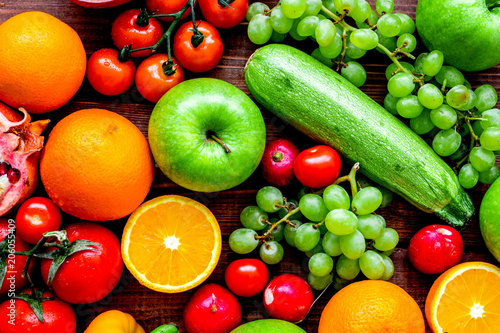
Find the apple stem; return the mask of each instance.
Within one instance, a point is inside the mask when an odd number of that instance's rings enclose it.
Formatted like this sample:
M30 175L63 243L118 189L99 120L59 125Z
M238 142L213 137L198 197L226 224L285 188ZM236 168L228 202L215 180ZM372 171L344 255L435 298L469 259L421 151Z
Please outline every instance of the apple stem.
M284 155L281 151L276 151L272 156L272 160L275 162L279 162L283 159Z
M223 147L226 153L231 153L231 151L227 145L218 137L214 134L213 135L212 133L211 138Z

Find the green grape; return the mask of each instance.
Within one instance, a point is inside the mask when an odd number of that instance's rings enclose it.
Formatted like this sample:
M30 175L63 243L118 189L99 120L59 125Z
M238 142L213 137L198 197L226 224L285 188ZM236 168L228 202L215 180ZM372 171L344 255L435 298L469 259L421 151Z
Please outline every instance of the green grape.
M477 120L472 123L472 128L474 132L474 134L480 137L480 136L484 130L481 124L481 123L482 122Z
M352 11L351 10L350 16L356 21L364 22L365 21L370 17L372 11L371 8L370 4L365 0L358 0L356 8Z
M448 105L454 108L458 108L463 106L468 103L470 97L468 88L463 85L457 85L450 89L446 95L446 101Z
M396 71L400 72L400 71L395 63L391 63L391 64L387 66L385 73L386 79L389 80L396 72ZM404 68L409 72L411 73L415 71L414 66L408 62L400 61L400 63L402 66Z
M261 209L257 206L246 206L240 214L240 220L243 226L250 229L257 230L261 230L263 229L268 225L264 222L268 220L268 216L266 212Z
M338 13L343 14L348 14L353 11L354 11L357 6L357 0L334 0L334 6Z
M327 19L323 14L319 14L317 15L320 20L321 21Z
M235 230L230 234L229 239L229 245L232 251L239 254L247 254L251 252L259 245L259 240L255 238L258 236L257 232L251 229L245 228L240 228Z
M424 109L420 115L414 118L411 118L409 122L410 126L411 129L416 133L420 135L426 134L427 133L431 131L435 126L431 120L430 113L432 112L428 109Z
M313 16L318 15L321 10L322 2L321 0L306 0L306 9L303 15L308 16Z
M358 223L358 219L356 215L352 212L348 210L344 209L334 209L328 213L325 219L325 223L328 231L337 235L347 235L352 233L356 230Z
M274 241L280 242L284 237L284 230L285 228L284 223L280 223L271 231L270 235ZM271 227L271 225L267 225L262 231L263 234L267 232ZM270 222L274 224L279 220L275 218L271 218L273 219L270 219Z
M277 264L283 260L284 254L284 250L281 244L276 241L269 241L263 244L262 244L260 248L259 253L261 260L267 264L272 265Z
M325 253L333 257L336 257L342 254L342 250L340 249L340 245L339 241L341 237L330 232L327 232L324 236L322 240L322 246Z
M371 10L371 13L368 19L368 22L373 26L377 24L378 20L378 16L376 12L377 11ZM358 28L363 29L370 28L370 25L365 22L366 20L364 21L356 21L356 24Z
M284 202L283 196L281 192L278 188L271 186L265 186L258 191L256 197L256 201L258 206L265 212L270 213L276 212L280 209Z
M431 109L435 109L443 104L443 96L439 88L434 85L430 83L427 83L418 89L418 99L422 105L426 108Z
M334 3L334 0L322 0L322 5L327 8L330 12L335 13L336 11Z
M493 152L481 146L477 147L471 149L469 156L470 164L479 172L483 172L491 168L495 163L496 156Z
M350 259L356 259L360 257L365 251L366 247L366 243L364 238L362 234L359 230L355 230L352 234L340 236L339 243L343 254Z
M448 129L455 125L457 121L457 113L453 108L446 104L442 104L442 105L435 109L430 112L430 118L433 124L440 129Z
M460 146L462 140L461 135L452 128L446 130L442 130L436 134L432 142L432 147L437 154L441 156L449 156L456 152Z
M300 20L300 21L297 27L297 33L302 36L311 36L314 34L319 22L319 18L316 16L308 16Z
M362 50L370 50L375 48L378 44L378 35L373 30L369 29L358 29L350 34L350 40L354 46Z
M474 108L478 100L476 95L474 91L469 87L467 87L469 95L469 99L467 103L462 106L457 108L459 110L463 111L470 110Z
M486 110L491 109L495 106L498 101L498 96L496 91L494 87L490 85L486 84L480 86L474 91L477 97L476 108L481 112Z
M397 109L397 102L398 102L400 98L392 96L389 92L385 97L383 102L384 106L385 109L389 112L394 115L396 115L398 114Z
M316 27L314 32L315 36L317 42L320 47L327 47L333 43L335 38L339 38L336 35L337 30L335 26L332 21L327 19L328 20L323 20L318 23Z
M374 239L373 245L375 249L379 250L380 251L389 251L395 248L397 244L399 241L399 236L396 230L395 230L391 228L384 228L380 236Z
M328 229L327 229L325 224L323 223L318 225L318 229L320 230L321 235L323 235L327 233L328 231Z
M289 18L286 16L284 14L281 6L276 6L272 11L270 16L270 20L272 27L274 31L279 33L282 34L288 33L291 29L293 25L294 20Z
M370 214L380 207L382 200L382 194L380 190L375 187L371 186L367 187L361 189L354 197L352 201L352 208L354 212L358 215L363 215Z
M380 236L385 226L384 225L382 220L377 215L373 214L368 214L366 215L362 215L358 216L358 225L357 229L361 232L365 239L372 239L376 238Z
M467 154L468 156L468 146L463 143L462 143L459 148L456 152L449 156L450 161L455 163L463 159Z
M273 32L271 36L270 40L275 43L280 43L284 41L288 35L287 33L283 34L281 34L273 30Z
M379 30L381 34L387 37L392 37L397 35L400 33L401 25L401 21L397 15L393 14L385 14L379 18L377 25L377 29Z
M406 14L402 13L395 13L396 16L398 16L401 22L400 28L400 34L404 34L406 33L413 34L415 31L415 23L411 17Z
M381 15L387 14L391 14L393 12L394 8L394 0L376 0L376 5L375 5L377 13Z
M263 14L267 11L270 10L269 6L261 2L255 2L251 4L248 7L246 15L246 20L249 21L256 15L259 14Z
M321 235L319 229L315 227L315 223L304 223L296 230L294 240L296 248L303 252L309 251L316 247L320 240Z
M321 237L317 245L311 250L305 252L306 256L310 258L314 255L318 253L324 253L324 250L322 246L322 237Z
M387 85L389 93L395 97L403 97L408 95L412 92L415 87L413 80L413 75L403 72L399 72L390 78Z
M271 37L273 30L270 17L262 14L258 14L253 17L249 23L247 33L249 38L252 43L259 45L267 43Z
M306 0L282 0L281 3L282 10L285 16L289 18L294 19L298 18L303 15L306 9L307 5Z
M360 87L366 82L367 76L366 72L363 66L357 62L353 61L351 61L346 63L346 65L341 68L341 75L345 78L355 86Z
M348 258L344 255L341 255L337 261L336 266L336 272L339 277L346 280L352 280L357 277L360 271L359 263L358 259L353 260Z
M308 38L298 34L297 29L298 25L300 22L300 20L294 20L293 23L292 27L288 33L294 40L298 41L302 41L306 39Z
M322 277L328 275L333 271L334 263L332 257L325 253L317 253L310 257L308 264L308 267L311 273L318 277Z
M438 73L436 74L435 78L440 85L443 85L445 80L446 80L446 87L450 88L459 85L463 85L465 82L465 78L461 72L459 70L452 66L442 66L442 67Z
M278 215L280 219L285 217L289 212L294 210L299 207L299 202L295 200L292 199L287 201L287 207L283 207L278 211ZM288 220L292 220L292 219L296 220L301 218L302 216L301 212L299 210L298 212L288 217Z
M494 151L500 150L500 127L490 127L486 129L484 129L484 130L480 137L480 140L481 144L484 148L489 150Z
M469 163L466 163L460 170L458 176L459 181L462 187L466 188L467 189L473 188L477 183L479 179L479 174L477 170Z
M423 74L430 76L434 76L438 74L441 69L443 65L444 60L444 56L442 52L438 50L433 50L433 51L429 53L427 57L423 60L422 66Z
M334 38L333 42L329 45L326 47L319 46L320 53L325 57L331 59L332 59L338 56L341 52L343 48L343 42L341 38Z
M404 118L414 118L420 115L424 111L424 106L420 102L417 96L413 95L408 95L399 99L397 103L396 107L398 114Z
M376 28L375 32L376 32L378 37L379 43L380 44L387 48L390 52L394 51L397 47L397 39L394 35L394 37L387 37L383 35ZM377 48L377 51L384 54L386 53L380 48Z
M417 57L414 64L415 68L415 72L418 73L423 74L423 63L428 55L430 54L425 52L417 56Z
M301 198L306 194L310 192L310 189L308 187L302 186L298 192L297 195L297 199L300 201Z
M347 47L346 51L346 55L350 57L352 59L358 59L362 57L366 54L366 51L358 48L351 42L350 37L347 41L346 45Z
M333 184L326 188L323 192L323 200L328 210L330 211L338 208L348 210L350 207L350 199L348 194L346 190L339 185Z
M376 215L378 219L379 218L380 219L384 228L386 228L386 221L384 217L380 215Z
M383 275L386 269L384 261L380 254L372 250L367 250L359 259L359 265L362 273L369 279L375 280L376 279L380 279Z
M295 247L295 240L294 242L296 232L297 230L302 224L300 221L296 220L291 220L290 222L294 224L296 226L293 226L287 223L284 229L284 236L285 240L290 246Z
M402 49L401 50L401 51L410 53L414 51L417 45L417 41L415 37L411 34L407 33L404 34L401 34L397 40L397 47Z
M380 254L380 255L383 259L385 267L385 269L384 273L380 279L381 280L386 281L390 279L393 276L394 272L394 264L392 260L388 256L384 254Z
M333 280L333 276L332 274L328 274L324 276L320 277L318 277L311 273L309 273L307 279L307 281L313 290L324 290L327 286L331 284Z
M491 184L495 181L500 177L500 169L498 166L494 165L493 167L486 171L482 172L479 173L479 182L483 183L484 184Z
M500 127L500 109L490 109L492 110L487 110L482 112L481 114L481 118L485 118L487 120L480 121L480 123L483 129L485 129L489 127Z
M321 196L310 193L312 194L307 194L302 197L299 202L299 206L302 213L304 217L305 217L311 221L315 222L319 222L326 218L327 213L328 215L328 210L325 205Z
M333 62L331 58L327 58L322 55L320 50L321 49L317 48L312 51L311 56L322 63L330 68L332 68L333 67L335 63Z

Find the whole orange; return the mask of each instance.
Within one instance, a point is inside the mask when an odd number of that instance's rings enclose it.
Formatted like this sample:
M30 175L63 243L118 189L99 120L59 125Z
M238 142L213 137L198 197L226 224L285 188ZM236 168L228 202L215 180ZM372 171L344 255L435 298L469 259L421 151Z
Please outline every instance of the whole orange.
M40 173L42 182L50 198L65 212L81 219L96 221L113 220L127 216L143 202L152 184L154 175L154 165L146 138L134 124L124 117L116 113L101 109L85 109L70 114L57 123L51 132L42 153L40 164Z
M318 333L325 333L336 332L349 333L425 333L425 325L422 312L413 298L402 288L392 283L378 280L368 280L349 284L334 295L325 307L321 315Z
M80 87L84 78L86 67L86 53L79 35L67 24L47 13L36 11L31 11L15 15L0 25L0 100L15 108L23 107L30 113L45 113L59 108L65 104L73 97Z

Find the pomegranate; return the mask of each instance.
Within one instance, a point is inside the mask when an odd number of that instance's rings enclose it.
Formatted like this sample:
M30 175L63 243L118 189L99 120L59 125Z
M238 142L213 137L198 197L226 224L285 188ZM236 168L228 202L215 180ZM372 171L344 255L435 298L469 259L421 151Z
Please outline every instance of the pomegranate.
M38 168L40 153L45 139L40 135L47 125L50 120L43 120L30 123L31 117L24 109L20 108L20 114L0 102L0 130L2 134L0 137L0 216L4 216L15 206L30 196L36 186L38 175Z
M262 166L263 176L266 181L272 185L280 187L290 184L294 177L293 168L294 161L299 152L299 151L295 144L288 140L284 139L277 139L267 143L262 159Z
M117 6L125 3L131 1L129 0L69 0L72 2L78 5L89 8L108 8Z

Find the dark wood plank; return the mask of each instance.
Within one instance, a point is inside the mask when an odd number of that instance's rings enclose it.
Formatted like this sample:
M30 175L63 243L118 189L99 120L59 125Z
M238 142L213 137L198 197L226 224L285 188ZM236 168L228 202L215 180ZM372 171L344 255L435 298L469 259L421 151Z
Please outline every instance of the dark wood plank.
M150 331L160 324L173 321L179 323L182 331L182 309L193 291L176 294L165 294L154 292L140 285L129 273L125 271L118 286L111 295L97 303L74 306L81 332L98 313L111 309L118 309L132 314L146 330ZM88 55L101 48L113 46L110 33L112 20L125 9L144 7L143 0L135 0L116 8L97 10L81 8L67 0L3 0L4 5L0 7L0 23L22 11L39 10L47 12L66 22L80 34ZM239 213L245 206L253 204L256 192L264 184L259 170L243 184L231 190L210 194L195 193L179 187L169 180L157 169L154 184L147 199L164 194L179 194L193 198L207 205L218 219L223 233L223 251L217 268L208 281L224 285L223 272L228 263L240 256L230 252L227 242L229 234L239 226ZM388 225L399 231L400 243L392 257L396 270L392 281L405 289L417 302L423 310L427 293L436 277L418 273L409 263L406 250L410 239L417 230L427 224L440 222L436 217L419 211L398 196L391 205L379 212L386 218ZM104 108L122 114L135 123L146 136L149 117L154 105L144 100L138 93L135 87L119 97L107 97L97 94L85 80L80 90L72 100L60 110L34 118L50 117L52 121L47 134L56 122L68 114L80 109L93 107ZM244 80L243 68L247 59L257 47L246 38L246 25L242 24L228 31L220 31L226 49L223 58L218 66L210 72L199 75L187 74L187 78L199 76L220 78L229 82L248 93ZM360 59L370 76L362 89L380 104L386 93L386 81L384 73L389 60L374 50L370 55ZM462 261L480 260L495 263L495 259L488 252L481 238L476 214L472 221L462 233L465 244L465 253ZM261 108L266 122L268 140L283 137L291 139L302 149L315 143ZM271 277L286 272L307 277L307 261L304 255L286 246L286 259L280 264L270 267ZM474 88L487 82L500 90L500 65L480 73L468 73L466 77ZM260 296L241 300L245 321L267 317ZM316 332L322 308L334 293L332 287L314 307L305 321L300 325L308 332ZM417 0L396 1L396 11L406 13L414 18ZM478 208L487 186L482 185L469 192ZM104 224L120 235L125 219ZM298 187L291 186L283 191L288 195L294 196ZM313 43L297 44L306 51L312 51ZM263 1L272 6L278 1ZM65 223L72 221L71 217L65 216ZM37 192L43 195L43 188L38 187Z

